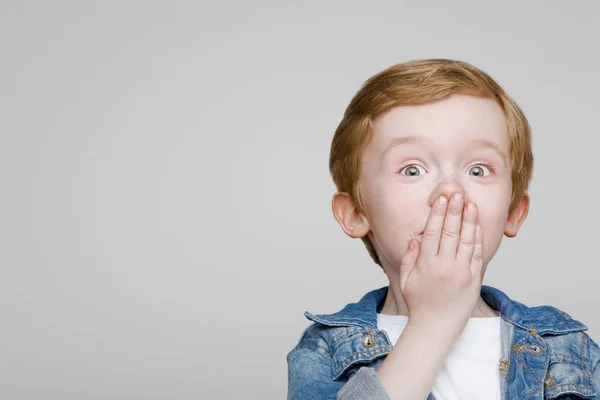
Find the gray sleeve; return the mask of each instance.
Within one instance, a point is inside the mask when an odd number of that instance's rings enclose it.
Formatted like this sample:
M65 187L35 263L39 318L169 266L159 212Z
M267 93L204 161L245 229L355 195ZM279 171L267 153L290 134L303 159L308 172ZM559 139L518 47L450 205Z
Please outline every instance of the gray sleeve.
M358 371L339 391L336 398L339 400L356 400L360 399L377 400L391 400L377 377L375 369L368 367L361 367Z

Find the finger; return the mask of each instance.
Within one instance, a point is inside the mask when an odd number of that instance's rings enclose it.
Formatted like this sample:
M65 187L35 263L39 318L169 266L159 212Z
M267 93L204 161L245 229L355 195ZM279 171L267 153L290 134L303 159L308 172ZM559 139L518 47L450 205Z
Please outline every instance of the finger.
M460 193L454 193L451 198L448 206L442 230L439 251L439 256L444 255L452 257L453 259L457 256L457 251L460 240L460 236L462 217L464 205L464 196Z
M430 212L430 214L426 224L421 243L421 253L433 257L437 256L439 250L440 238L442 228L446 212L448 199L444 196L440 196L434 203Z
M408 249L400 261L400 284L401 292L404 293L404 291L408 277L414 268L416 264L416 260L418 256L419 252L419 244L418 240L411 240L409 243Z
M480 276L483 265L483 230L481 226L477 224L476 230L474 252L471 261L471 270L472 274Z
M457 260L470 264L470 261L473 256L475 246L476 236L477 206L474 203L468 202L467 203L464 208L463 213L462 225L460 235L460 241L457 253Z

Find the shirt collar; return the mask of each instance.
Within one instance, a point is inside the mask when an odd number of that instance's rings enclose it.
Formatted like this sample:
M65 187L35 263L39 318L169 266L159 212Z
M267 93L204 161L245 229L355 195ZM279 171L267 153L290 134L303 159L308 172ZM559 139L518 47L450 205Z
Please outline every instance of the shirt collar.
M540 334L550 333L555 334L564 334L572 332L588 330L587 326L562 311L550 306L528 307L521 303L510 299L506 294L499 290L490 286L482 285L481 292L482 299L492 308L500 313L502 318L516 326L524 329L533 330ZM356 303L350 303L341 310L332 314L313 314L307 311L305 315L308 319L320 324L332 326L359 326L373 328L377 328L377 313L380 302L384 300L387 294L388 286L368 292Z

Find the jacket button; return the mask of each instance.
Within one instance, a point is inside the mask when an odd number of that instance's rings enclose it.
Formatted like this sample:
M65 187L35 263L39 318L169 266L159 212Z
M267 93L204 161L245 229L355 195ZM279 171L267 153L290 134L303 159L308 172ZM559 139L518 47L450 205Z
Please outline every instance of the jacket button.
M363 342L363 347L366 348L370 348L374 346L375 345L375 341L371 333L370 332L366 332Z

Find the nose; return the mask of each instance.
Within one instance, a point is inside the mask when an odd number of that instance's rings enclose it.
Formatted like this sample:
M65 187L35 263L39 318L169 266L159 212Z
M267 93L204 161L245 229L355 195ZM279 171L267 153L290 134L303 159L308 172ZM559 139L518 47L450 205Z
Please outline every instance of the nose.
M461 185L455 180L451 179L452 180L446 180L440 183L432 193L429 199L429 204L431 207L439 196L443 195L449 200L453 193L459 193L466 199L465 191Z

